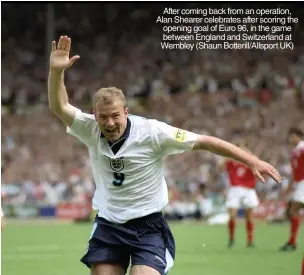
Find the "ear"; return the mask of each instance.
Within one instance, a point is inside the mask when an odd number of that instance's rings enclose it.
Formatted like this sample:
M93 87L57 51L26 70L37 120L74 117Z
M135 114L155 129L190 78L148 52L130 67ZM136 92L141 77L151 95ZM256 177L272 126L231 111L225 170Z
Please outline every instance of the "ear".
M124 111L126 116L128 116L129 111L128 107L127 109L126 107Z
M96 121L96 112L94 108L93 111L93 113Z

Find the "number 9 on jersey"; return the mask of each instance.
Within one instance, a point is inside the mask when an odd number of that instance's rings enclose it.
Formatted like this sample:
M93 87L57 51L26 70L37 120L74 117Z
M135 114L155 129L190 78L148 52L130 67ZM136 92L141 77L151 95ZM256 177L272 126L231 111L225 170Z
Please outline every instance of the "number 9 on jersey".
M125 179L125 175L124 173L120 173L114 172L113 175L114 173L114 178L113 182L112 182L114 186L121 186L123 183Z

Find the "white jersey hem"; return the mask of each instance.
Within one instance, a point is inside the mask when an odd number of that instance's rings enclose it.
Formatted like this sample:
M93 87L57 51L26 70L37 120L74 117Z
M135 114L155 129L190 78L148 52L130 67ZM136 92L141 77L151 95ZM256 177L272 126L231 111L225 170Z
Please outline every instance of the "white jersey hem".
M115 223L122 224L134 219L141 218L149 215L155 213L162 212L165 207L168 203L170 201L165 201L167 202L163 204L157 209L151 209L144 211L138 211L138 214L127 217L124 219L121 218L119 219L116 217L115 221L112 216L112 219L109 214L108 216L107 214L108 213L103 210L98 210L98 212L97 216L105 219L110 222Z

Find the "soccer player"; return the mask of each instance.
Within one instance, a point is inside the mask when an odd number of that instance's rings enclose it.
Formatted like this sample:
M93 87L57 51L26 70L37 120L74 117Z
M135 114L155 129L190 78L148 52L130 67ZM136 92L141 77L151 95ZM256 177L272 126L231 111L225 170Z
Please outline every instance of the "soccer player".
M87 251L81 261L90 268L92 275L124 275L131 261L130 275L153 275L166 274L173 265L175 254L175 244L171 231L162 214L162 210L168 202L168 193L162 167L162 160L165 156L193 150L206 150L235 159L246 164L259 179L263 181L262 173L274 178L277 182L281 182L281 177L274 167L251 154L229 143L214 137L200 135L173 127L165 123L151 119L147 119L129 114L124 95L121 90L113 87L99 89L94 97L93 104L94 110L92 115L81 111L70 104L64 83L64 71L73 65L79 56L69 57L71 39L66 36L61 36L57 45L53 41L50 57L50 69L48 81L48 97L50 110L66 124L68 133L76 137L88 147L96 188L93 200L93 208L98 211L90 238Z
M229 159L221 166L221 170L225 169L228 175L229 179L229 185L227 193L226 206L228 210L230 218L229 217L228 228L229 236L228 247L233 247L235 242L235 231L237 214L239 209L242 208L245 210L245 217L247 236L247 247L254 247L253 240L254 232L253 213L253 209L258 206L259 202L255 189L256 183L256 179L253 173L247 166L240 162ZM246 144L239 138L234 142L236 146L248 151Z
M290 190L294 189L291 200L290 211L289 209L290 231L290 237L287 243L280 248L281 251L291 251L296 250L296 241L298 232L300 225L300 217L299 215L300 209L304 207L304 139L304 133L300 129L296 128L289 129L288 140L289 144L294 147L293 148L291 156L292 176L292 181L290 185Z

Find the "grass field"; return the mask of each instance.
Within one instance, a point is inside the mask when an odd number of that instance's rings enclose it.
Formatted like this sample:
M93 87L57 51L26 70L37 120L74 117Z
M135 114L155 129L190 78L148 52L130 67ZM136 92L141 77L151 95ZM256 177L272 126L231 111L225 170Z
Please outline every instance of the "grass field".
M171 227L176 239L177 251L176 263L169 275L300 275L300 266L304 248L304 233L300 232L299 244L297 252L282 253L276 250L286 240L288 233L288 225L269 225L261 223L256 224L256 240L257 248L249 249L245 247L245 233L243 222L239 221L236 236L237 240L236 247L230 250L226 248L227 241L226 230L224 226L211 227L200 223L181 224L172 224ZM56 224L47 222L43 224L31 223L8 224L2 234L2 275L80 275L89 274L88 269L80 263L79 259L86 250L87 242L91 229L91 224L74 225L70 224Z

